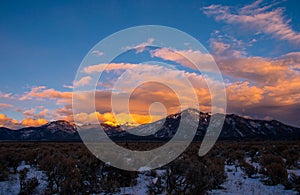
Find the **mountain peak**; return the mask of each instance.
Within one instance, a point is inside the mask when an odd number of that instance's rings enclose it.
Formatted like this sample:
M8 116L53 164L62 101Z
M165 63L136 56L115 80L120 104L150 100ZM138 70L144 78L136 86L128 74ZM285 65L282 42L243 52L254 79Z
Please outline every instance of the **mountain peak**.
M63 120L59 120L57 121L53 121L41 126L42 127L44 127L53 133L59 131L63 131L69 133L73 133L77 132L77 128L75 124L74 123Z

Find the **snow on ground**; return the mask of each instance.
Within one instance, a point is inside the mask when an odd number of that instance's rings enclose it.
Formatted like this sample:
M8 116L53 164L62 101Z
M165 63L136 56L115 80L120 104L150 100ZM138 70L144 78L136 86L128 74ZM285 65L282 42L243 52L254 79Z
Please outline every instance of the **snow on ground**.
M224 189L215 189L208 192L207 194L257 194L266 195L270 194L275 195L290 195L299 194L295 191L291 190L284 190L284 185L268 186L263 184L260 177L248 178L247 176L240 167L233 164L234 165L225 165L225 173L227 174L227 178L225 182L220 186ZM146 175L146 168L145 171L139 173L137 179L137 184L134 186L121 188L119 193L114 193L114 195L127 194L147 194L148 187L147 186L151 183L157 181L157 177L153 177ZM37 194L42 193L47 186L47 177L44 172L39 170L31 165L27 165L23 161L20 166L18 166L17 170L18 172L26 168L28 169L27 180L34 177L38 179L39 185L36 189ZM0 195L12 194L19 194L20 188L19 173L15 174L10 174L8 181L0 182ZM245 158L247 162L258 168L260 167L258 163L251 162L249 158ZM289 174L293 173L299 176L300 174L300 169L296 170L288 170ZM156 170L156 176L162 176L165 172L165 170Z
M19 176L16 174L12 175L10 175L8 179L8 181L4 181L0 182L0 193L1 195L12 194L18 194L20 190L19 180Z
M44 190L47 186L48 185L47 178L46 174L42 171L38 170L30 165L26 165L24 161L17 167L17 172L18 172L26 168L28 169L27 177L25 178L30 179L35 177L38 180L39 184L36 189L36 193L37 191L39 193L44 191ZM18 194L20 191L20 186L19 173L15 174L10 174L10 175L7 181L4 181L0 182L0 193L1 195L14 194Z
M136 195L143 194L147 194L148 187L147 186L151 181L152 180L143 173L139 173L137 179L137 184L134 186L130 187L126 187L120 188L120 192L114 193L113 193L114 195L131 194L138 194ZM105 194L104 192L103 194Z
M221 187L225 188L223 189L212 190L207 193L209 194L231 194L244 194L246 195L251 194L272 195L294 195L299 194L295 191L291 190L284 190L284 185L268 186L263 184L260 180L260 178L248 178L247 176L239 166L233 165L225 165L225 171L227 175L227 180Z
M140 172L138 175L137 179L137 183L135 186L129 187L120 188L120 192L116 193L113 194L116 195L129 194L134 195L142 195L147 194L148 188L147 186L153 182L155 183L158 179L159 178L155 177L147 176L146 173L147 171L143 172ZM162 176L166 171L167 170L155 170L157 176Z
M300 169L295 170L291 169L287 169L287 171L289 175L293 173L294 174L297 176L300 176Z

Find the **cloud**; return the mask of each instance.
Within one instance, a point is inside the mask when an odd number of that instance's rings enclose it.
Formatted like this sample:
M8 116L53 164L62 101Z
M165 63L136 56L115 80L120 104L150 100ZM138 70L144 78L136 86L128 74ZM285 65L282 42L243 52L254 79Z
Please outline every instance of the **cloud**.
M247 55L246 49L249 45L250 47L254 41L252 40L248 43L247 43L232 36L227 34L221 34L220 31L214 31L211 35L211 37L209 41L211 50L214 56L220 57L222 56L226 57L230 56L230 58L237 58L246 57Z
M63 92L52 89L48 89L44 86L39 86L37 87L33 87L30 92L28 92L23 95L18 99L22 101L25 100L31 100L34 98L41 99L39 100L46 99L71 99L72 97L72 92Z
M210 54L206 53L202 53L201 51L197 50L171 50L167 48L161 48L159 49L151 50L150 53L152 57L158 57L162 59L171 61L175 62L192 69L198 70L197 66L198 67L203 71L213 71L213 66L210 64L215 62L213 58Z
M71 115L73 114L71 105L66 105L68 106L65 106L61 108L55 109L53 112L53 116L54 114L55 118L58 118Z
M264 90L266 90L270 99L271 99L274 104L281 105L291 105L296 104L300 102L300 91L299 93L300 85L300 74L299 77L291 78L293 79L282 80L275 85L268 85L264 87Z
M219 55L222 54L231 47L231 45L226 43L224 43L220 41L212 41L211 44L211 48L213 48L215 54Z
M28 118L28 116L31 117L35 114L35 109L33 108L29 110L25 110L23 113L23 115L27 116Z
M295 119L294 115L298 112L291 108L299 106L300 98L299 92L300 84L300 73L299 69L300 59L300 52L292 52L273 58L268 58L256 56L235 56L233 50L232 45L220 53L216 52L214 57L223 74L230 78L231 81L239 80L226 86L228 101L228 112L260 118L263 118L267 116L281 120L289 124L300 125ZM284 116L280 116L281 112Z
M289 75L296 74L291 71L288 67L282 64L275 60L270 59L261 57L246 57L244 58L236 58L228 59L224 58L216 59L219 66L223 73L224 74L235 78L244 79L255 82L261 85L273 84L277 83L281 79L288 79Z
M227 93L227 97L230 105L231 104L237 104L241 106L246 106L256 104L260 102L263 98L263 96L264 90L255 86L249 86L249 82L237 82L230 84L226 87Z
M43 108L40 112L36 113L36 109L32 108L32 109L25 110L23 113L24 116L26 117L35 119L40 118L45 118L50 116L48 116L49 112L49 109L45 108Z
M34 126L39 126L47 123L48 122L46 119L40 118L36 119L28 118L24 118L20 123L18 120L11 118L10 118L3 114L0 114L0 127L5 127L13 129L19 129L23 127Z
M48 123L48 120L41 118L35 119L29 118L25 118L21 121L21 125L26 127L33 126L40 126L45 124Z
M83 77L77 81L74 81L74 86L76 87L89 85L91 80L93 79L89 76L84 76L86 77Z
M38 118L43 118L47 117L48 113L49 113L49 109L46 108L42 110L36 115Z
M75 88L71 85L66 85L64 83L63 87L65 88L72 89Z
M299 72L300 66L300 52L292 52L281 56L279 59L281 62L287 66L288 66L294 69L298 69Z
M298 44L300 43L300 33L293 30L290 24L291 20L286 19L283 13L284 9L280 8L273 9L274 5L268 5L260 7L261 1L259 0L251 4L240 8L231 7L229 6L215 5L211 5L203 8L203 12L208 16L212 16L218 21L222 21L229 24L239 25L243 28L251 31L260 32L270 35L281 40L286 40Z
M128 124L134 126L141 124L143 124L155 121L161 118L161 116L152 115L148 115L132 114L121 113L114 115L114 114L110 112L104 113L95 112L91 113L79 113L74 116L76 122L80 124L97 124L98 122L103 123L107 123L111 125L117 125Z
M8 98L6 99L12 98L12 93L4 93L0 91L0 98Z
M113 92L116 96L114 103L116 106L116 119L112 114L111 101L112 91L107 90L97 90L95 95L91 92L87 91L76 94L78 101L77 114L74 116L79 118L81 122L86 122L91 123L99 120L102 122L125 123L126 121L132 123L143 123L162 118L167 114L169 114L180 111L177 94L168 88L168 84L180 90L183 95L186 102L192 102L193 90L198 98L199 106L202 111L209 112L211 108L211 95L205 81L205 75L201 75L171 68L166 66L143 64L117 63L107 65L107 70L117 71L123 70L124 75L120 78L118 87ZM222 55L234 47L226 42L222 44L221 40L216 40L219 42L213 46L219 54L214 56L225 76L230 78L226 83L226 87L228 102L228 112L232 112L249 116L258 116L254 112L254 108L257 108L260 118L267 116L278 118L279 114L277 113L280 107L285 110L299 104L300 73L298 69L300 60L300 52L294 52L290 53L274 58L267 58L255 56L233 55ZM27 121L14 123L8 118L5 120L9 126L27 124L41 124L35 120L40 118L73 120L72 105L72 98L73 92L58 91L54 89L49 89L43 85L38 87L34 87L28 92L20 96L19 100L42 100L55 99L57 104L62 106L57 109L37 108L24 111ZM161 48L150 52L153 56L182 63L187 66L189 62L184 59L183 55L188 56L193 56L195 61L201 62L200 58L207 59L202 54L192 50L180 51L172 51L165 48ZM83 72L90 74L101 71L106 64L99 64L86 67ZM86 102L94 98L96 109L94 113L88 110ZM149 111L150 106L156 102L160 102L165 106L165 110L156 107ZM128 97L130 97L129 105L131 115L124 112L129 107L123 101L128 101ZM153 82L146 82L138 86L135 85L143 81L159 81L161 84ZM193 88L191 88L182 81L186 79L191 83ZM133 85L137 87L130 96ZM112 83L116 80L108 80ZM148 115L151 113L153 118ZM267 107L275 109L267 109ZM29 121L31 117L33 121Z
M100 57L104 55L104 52L97 50L93 50L92 53L93 54Z
M2 111L6 110L10 108L11 108L15 107L11 104L0 103L0 111Z
M5 114L0 114L0 127L5 127L13 129L17 129L21 127L18 121L18 120L7 117Z
M138 66L137 64L123 63L111 63L109 64L100 64L88 66L83 69L83 72L89 74L96 73L104 71L121 70L126 70Z
M147 41L134 46L129 46L124 49L127 50L131 50L133 49L137 52L135 53L140 53L144 51L147 46L151 46L154 41L154 40L153 38L149 38Z

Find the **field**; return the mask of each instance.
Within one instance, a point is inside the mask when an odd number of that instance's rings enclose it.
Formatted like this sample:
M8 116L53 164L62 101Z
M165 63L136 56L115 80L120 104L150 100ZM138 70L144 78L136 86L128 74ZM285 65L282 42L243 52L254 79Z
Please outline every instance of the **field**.
M288 141L226 142L218 142L208 154L202 157L197 156L201 142L196 142L191 144L182 155L172 162L155 170L138 172L126 171L111 167L108 163L101 162L89 152L83 143L75 142L56 143L52 142L0 142L0 194L207 194L228 194L232 193L245 194L297 194L300 190L300 141ZM158 147L164 143L149 143L123 142L118 144L124 147L136 150L147 150Z

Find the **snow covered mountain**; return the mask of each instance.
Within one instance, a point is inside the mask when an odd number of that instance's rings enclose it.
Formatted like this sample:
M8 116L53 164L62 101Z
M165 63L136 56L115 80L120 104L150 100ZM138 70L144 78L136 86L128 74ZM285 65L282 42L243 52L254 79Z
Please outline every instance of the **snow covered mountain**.
M7 128L0 128L0 140L7 141L5 140L20 141L71 141L80 140L80 137L77 131L77 128L75 124L66 121L60 120L56 121L54 121L38 127L28 127L17 130L11 130Z
M184 136L189 131L190 126L198 126L195 138L195 140L202 140L210 121L211 115L207 113L200 112L194 109L188 109L180 113L170 115L164 119L148 124L142 125L125 131L121 126L114 127L107 124L102 124L102 127L106 133L112 140L121 141L138 141L142 140L151 141L166 141L172 138L176 132L181 119L184 118L181 122L184 127L186 127L180 136ZM268 121L264 120L258 120L246 118L232 114L227 114L225 119L223 129L218 139L225 140L253 140L258 139L262 140L269 139L300 139L300 128L289 126L275 120ZM58 141L81 141L78 131L78 126L72 123L60 120L48 123L39 127L29 127L16 130L12 130L2 127L0 129L0 140L10 140L27 141L31 140ZM86 131L94 127L92 125L84 127Z
M224 140L243 140L266 139L300 139L300 128L289 126L275 120L268 121L266 120L260 120L245 118L237 115L231 114L227 114L224 123L219 139ZM155 122L151 124L142 125L133 130L140 132L138 133L143 134L149 134L150 131L152 135L142 137L145 139L170 140L174 135L178 127L181 118L184 118L182 122L186 132L188 132L191 124L198 124L198 128L196 133L195 140L202 140L205 134L210 121L211 115L207 113L200 112L194 109L188 109L180 113L175 114L167 117L166 119ZM125 134L123 139L139 139L131 135ZM160 127L158 131L157 132L157 127Z

